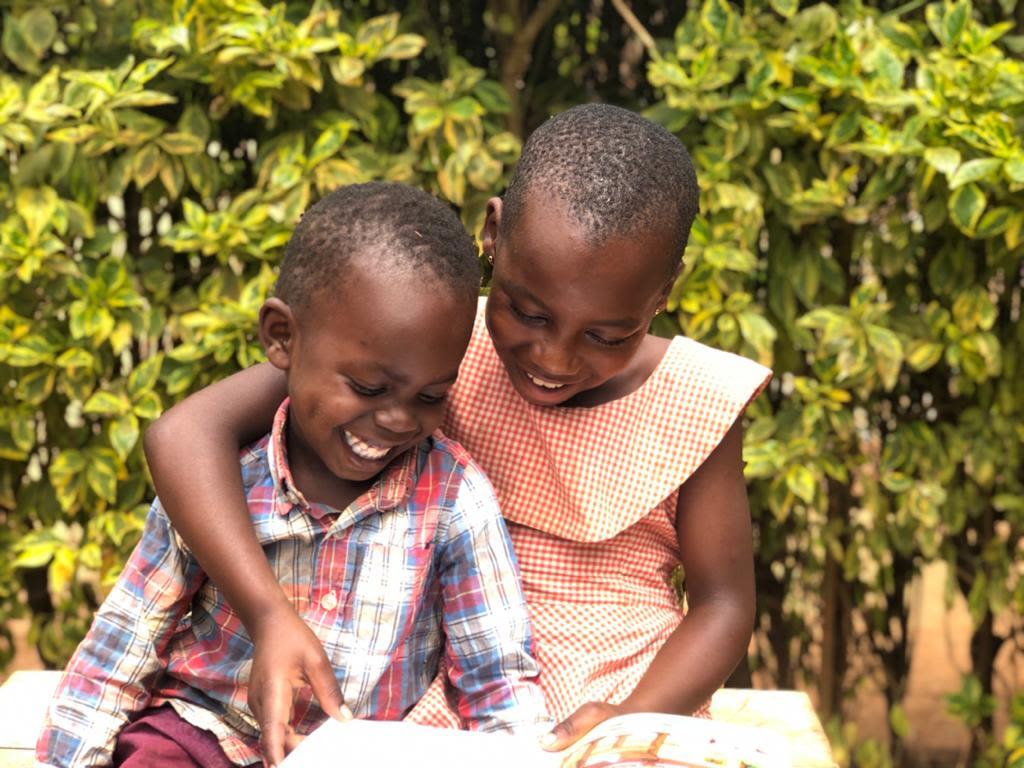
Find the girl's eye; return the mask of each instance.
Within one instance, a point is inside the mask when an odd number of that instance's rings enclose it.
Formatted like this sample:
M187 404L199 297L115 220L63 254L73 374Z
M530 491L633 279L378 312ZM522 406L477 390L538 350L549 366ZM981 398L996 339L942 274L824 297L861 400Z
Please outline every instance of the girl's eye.
M387 390L383 387L373 387L362 384L352 379L349 379L349 385L352 390L358 394L365 397L374 397L382 394Z
M621 345L630 339L633 335L622 338L612 340L606 339L595 333L591 332L587 332L588 337L597 343L604 346L613 347Z
M430 405L442 403L446 400L448 392L439 395L423 393L419 394L419 399L423 402Z
M522 321L529 324L539 324L544 322L546 318L542 316L531 315L522 311L514 304L510 303L509 306L514 314Z

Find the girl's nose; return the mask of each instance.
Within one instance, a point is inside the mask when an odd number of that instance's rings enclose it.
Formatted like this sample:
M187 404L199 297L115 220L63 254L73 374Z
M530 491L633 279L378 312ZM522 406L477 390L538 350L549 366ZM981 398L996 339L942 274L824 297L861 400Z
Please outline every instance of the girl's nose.
M571 380L576 376L580 368L578 356L572 344L555 340L547 340L536 345L534 352L534 361L537 368L536 374L556 380Z

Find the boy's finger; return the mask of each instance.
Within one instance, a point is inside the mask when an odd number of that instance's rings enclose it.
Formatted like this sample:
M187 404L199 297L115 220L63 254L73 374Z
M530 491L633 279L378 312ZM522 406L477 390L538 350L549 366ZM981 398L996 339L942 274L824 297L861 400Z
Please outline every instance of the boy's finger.
M272 680L267 683L262 693L258 717L261 732L260 747L266 761L272 766L278 765L284 758L285 733L291 718L292 692L286 680Z
M342 694L333 670L326 658L321 658L312 669L307 671L307 677L313 694L324 713L333 718L341 720L347 720L352 719L352 714L345 705Z
M288 728L285 737L285 751L289 754L303 741L307 738L307 736L298 734L292 728Z

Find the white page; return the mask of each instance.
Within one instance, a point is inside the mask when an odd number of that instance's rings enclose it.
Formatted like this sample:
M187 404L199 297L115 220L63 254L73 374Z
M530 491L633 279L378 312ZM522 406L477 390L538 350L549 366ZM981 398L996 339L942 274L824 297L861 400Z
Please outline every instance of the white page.
M365 766L376 768L480 768L523 768L527 766L558 766L560 756L546 753L529 737L434 728L399 722L360 720L344 722L329 719L302 742L281 764L281 768L333 768Z

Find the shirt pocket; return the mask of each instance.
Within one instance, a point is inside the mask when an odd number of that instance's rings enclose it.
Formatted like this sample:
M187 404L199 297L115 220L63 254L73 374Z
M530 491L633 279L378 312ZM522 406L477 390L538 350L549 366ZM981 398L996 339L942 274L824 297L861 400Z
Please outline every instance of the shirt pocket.
M424 605L424 596L431 594L428 582L434 577L431 566L432 546L405 546L391 543L369 542L359 546L357 567L349 602L356 648L359 652L374 656L396 656L400 646L410 634L418 617L431 608Z

